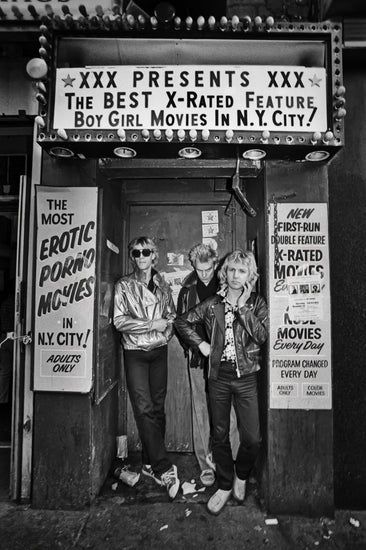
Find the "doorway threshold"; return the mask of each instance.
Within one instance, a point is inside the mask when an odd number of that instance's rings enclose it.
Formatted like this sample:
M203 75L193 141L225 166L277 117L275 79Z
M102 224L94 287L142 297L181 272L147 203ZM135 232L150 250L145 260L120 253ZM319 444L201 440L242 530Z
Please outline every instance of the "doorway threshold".
M132 488L114 476L114 472L118 467L127 466L129 471L141 473L141 453L135 452L129 454L127 459L123 461L118 458L114 461L109 474L99 495L98 500L103 500L115 499L118 504L128 505L160 503L169 503L170 499L165 488L157 485L155 481L141 474L138 481ZM176 465L181 485L177 496L173 502L184 504L206 504L209 499L218 488L216 483L211 487L203 487L200 481L200 471L194 453L168 453L169 458ZM251 477L248 484L247 495L244 506L254 504L259 505L258 486L255 478ZM231 499L228 504L234 506L240 505Z

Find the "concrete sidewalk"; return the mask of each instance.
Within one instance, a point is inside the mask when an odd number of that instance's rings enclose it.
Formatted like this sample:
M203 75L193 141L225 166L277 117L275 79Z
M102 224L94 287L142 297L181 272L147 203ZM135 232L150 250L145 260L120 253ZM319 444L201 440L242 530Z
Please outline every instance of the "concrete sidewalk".
M204 502L195 502L181 498L176 502L141 503L131 504L123 497L117 494L106 498L98 498L91 507L82 511L36 510L28 506L0 502L0 550L52 550L93 549L97 550L168 549L205 549L216 550L233 549L258 550L264 548L272 550L296 550L315 549L366 550L366 512L337 511L334 519L320 518L314 519L283 516L275 518L279 523L272 525L267 524L268 517L253 500L249 499L242 505L229 504L218 517L208 514Z

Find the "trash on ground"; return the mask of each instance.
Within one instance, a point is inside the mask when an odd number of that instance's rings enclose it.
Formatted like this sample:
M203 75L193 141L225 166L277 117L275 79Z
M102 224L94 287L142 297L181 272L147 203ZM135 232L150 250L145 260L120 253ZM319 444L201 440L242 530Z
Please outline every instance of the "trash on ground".
M196 492L196 484L194 480L193 484L186 481L181 486L183 493L183 495L191 494Z
M322 524L323 533L323 537L325 540L329 540L330 538L331 530L330 532L327 525L324 521Z
M278 521L277 518L269 518L265 519L266 526L267 525L278 525Z
M118 482L116 482L111 485L111 489L114 491L116 491L118 486Z
M185 511L185 516L188 517L189 517L190 514L191 516L192 511L192 509L191 511L188 507Z
M204 492L206 489L205 485L204 487L198 489L197 492Z
M355 527L357 527L357 529L360 525L360 521L352 517L349 519L349 523Z
M126 484L132 487L134 487L139 480L140 476L140 474L139 473L128 470L126 466L122 468L117 468L114 472L114 476L116 477Z
M162 526L162 528L161 526L159 530L162 531L168 528L168 525L166 524Z

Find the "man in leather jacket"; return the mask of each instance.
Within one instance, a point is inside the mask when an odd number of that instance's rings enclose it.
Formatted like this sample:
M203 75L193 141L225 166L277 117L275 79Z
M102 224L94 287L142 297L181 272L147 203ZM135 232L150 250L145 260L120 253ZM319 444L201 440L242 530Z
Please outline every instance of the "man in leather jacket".
M215 296L206 300L176 319L175 326L180 336L190 347L199 349L202 354L209 358L208 385L213 428L213 436L212 447L216 470L218 489L209 500L207 506L211 513L218 514L229 500L232 494L237 501L243 502L245 497L246 483L259 452L261 440L259 421L257 389L257 373L260 368L260 346L266 341L268 333L268 316L265 300L253 291L253 286L258 278L256 262L252 253L236 250L227 255L219 273L220 289ZM232 400L234 404L239 426L240 444L235 463L232 454L229 435L230 425L230 412ZM205 328L208 338L204 339L194 328L200 322Z
M122 278L116 283L114 301L114 325L121 334L121 341L124 351L124 363L127 386L142 445L142 474L154 479L157 484L165 486L171 499L177 495L179 484L176 466L171 463L165 448L165 400L167 388L167 345L173 334L173 321L176 314L170 288L161 275L153 267L158 261L158 252L154 241L148 237L139 237L131 241L128 247L130 259L134 268L132 273Z
M206 387L207 383L207 375L208 361L196 347L190 349L184 341L180 340L182 346L188 359L188 371L191 393L193 438L194 450L198 464L201 470L200 479L204 486L212 486L216 480L213 468L208 465L206 460L210 455L210 421ZM184 280L178 296L177 307L177 316L185 313L202 301L214 295L218 289L218 279L215 271L218 260L217 252L208 244L201 243L192 247L189 253L189 260L194 269ZM207 338L204 327L199 324L194 328L202 338Z

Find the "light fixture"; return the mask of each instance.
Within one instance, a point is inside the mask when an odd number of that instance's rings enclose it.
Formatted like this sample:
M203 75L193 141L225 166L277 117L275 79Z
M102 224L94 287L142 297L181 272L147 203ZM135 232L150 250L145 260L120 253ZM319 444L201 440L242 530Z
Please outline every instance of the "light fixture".
M126 147L118 147L114 149L114 154L119 157L122 158L131 158L135 157L137 153L136 152L134 149Z
M194 159L200 157L202 153L201 150L195 147L184 147L178 151L179 156L183 158L190 159Z
M34 120L35 120L36 123L40 128L44 128L46 124L44 118L39 115L37 115Z
M324 135L323 140L322 140L324 144L328 145L330 141L334 138L333 132L331 131L327 131Z
M171 142L173 138L173 130L169 128L170 129L165 130L165 136L168 142Z
M197 140L197 136L198 136L197 130L193 129L192 128L189 132L189 137L192 142L196 141Z
M169 23L174 19L175 15L175 10L174 6L170 3L165 1L158 3L154 10L154 14L157 19L159 23L161 23L165 25Z
M48 71L48 67L46 62L44 59L38 58L33 58L27 63L26 68L27 74L33 79L37 80L42 79L46 77Z
M267 130L263 130L260 139L262 143L268 143L269 138L270 136L270 132Z
M188 16L185 20L186 28L187 30L191 30L192 24L193 24L193 20L192 17Z
M214 16L210 16L208 19L208 23L210 30L214 30L216 25L216 21Z
M229 143L232 141L234 134L234 132L230 129L226 131L225 136L226 141Z
M317 143L321 138L321 133L317 131L313 133L311 138L311 142L313 145Z
M70 149L62 147L54 147L49 150L50 155L60 158L70 158L74 156L74 153Z
M181 143L182 140L183 142L185 138L185 130L181 129L179 129L177 133L178 139Z
M244 159L254 160L259 160L265 157L266 156L266 152L264 150L258 149L251 149L244 151L242 156L243 156Z
M328 151L312 151L305 156L305 159L312 162L320 162L325 160L329 158L330 154Z
M199 31L203 29L205 24L205 18L203 16L199 16L197 19L197 28Z
M235 32L239 29L240 21L239 17L237 15L233 15L231 20L232 30Z
M119 138L121 141L125 141L126 139L126 133L124 129L123 128L119 128L117 131L117 134Z
M57 130L57 134L60 138L64 140L68 140L68 135L65 129L64 128L60 128L58 129Z

